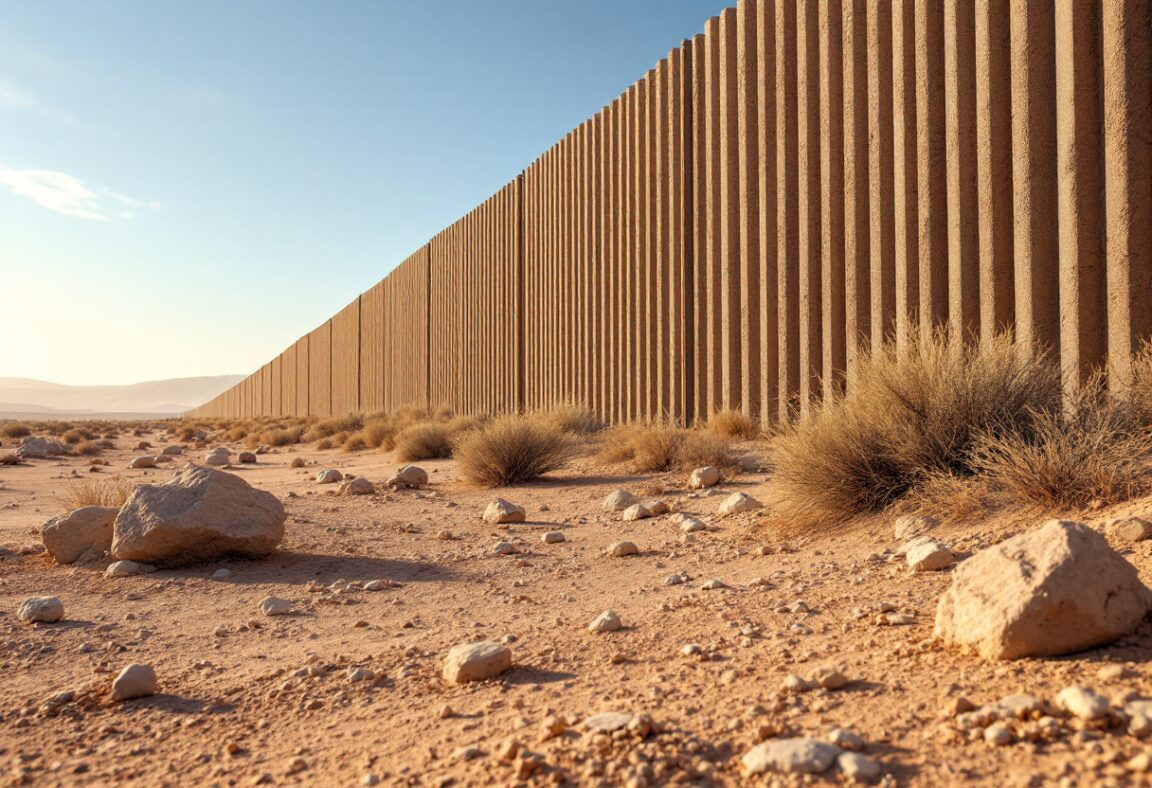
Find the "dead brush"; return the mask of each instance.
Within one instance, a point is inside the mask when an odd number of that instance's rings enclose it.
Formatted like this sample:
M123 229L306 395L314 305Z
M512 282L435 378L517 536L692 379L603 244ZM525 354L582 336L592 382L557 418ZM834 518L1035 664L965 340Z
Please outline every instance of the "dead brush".
M580 403L573 401L562 401L551 406L534 412L532 417L551 424L562 431L575 435L590 435L598 432L604 428L604 424L592 410Z
M395 451L397 459L404 461L452 457L452 439L450 431L444 423L427 422L410 425L395 436Z
M760 433L760 426L749 416L738 409L732 409L715 412L707 422L707 428L718 435L725 436L736 439L743 439L748 440L756 438Z
M1051 510L1082 509L1091 505L1109 505L1138 496L1152 487L1152 468L1148 465L1152 452L1152 438L1137 412L1126 402L1109 396L1102 378L1097 378L1071 397L1064 408L1036 413L1028 429L991 432L977 440L971 459L978 472L986 476L990 484L1014 498Z
M79 456L95 456L100 454L105 448L105 441L89 440L78 442L73 448L73 453Z
M714 465L730 476L739 468L739 458L732 453L731 440L726 437L696 429L686 429L667 420L619 426L609 432L601 445L600 458L607 462L629 465L635 472L642 473L676 470L690 470L706 465Z
M69 511L90 506L122 508L135 487L130 481L118 476L114 476L106 479L89 479L70 486L56 499Z
M0 427L0 435L6 438L13 439L18 439L26 437L32 434L32 430L27 424L17 422L15 423L7 423Z
M14 453L9 452L2 455L0 455L0 466L13 466L21 464L23 462L21 458Z
M971 476L976 472L971 453L978 439L1005 433L1030 434L1038 415L1060 407L1059 371L1049 356L1039 352L1024 354L1010 335L999 335L977 346L960 346L944 331L927 334L912 333L901 353L888 342L860 361L856 379L848 391L822 404L808 417L783 428L770 445L774 482L781 505L797 518L810 516L813 523L885 509L934 475Z
M459 438L453 452L464 478L474 484L484 487L499 487L529 481L564 467L574 456L576 447L571 437L551 424L528 417L510 415L496 418L480 428L465 432Z

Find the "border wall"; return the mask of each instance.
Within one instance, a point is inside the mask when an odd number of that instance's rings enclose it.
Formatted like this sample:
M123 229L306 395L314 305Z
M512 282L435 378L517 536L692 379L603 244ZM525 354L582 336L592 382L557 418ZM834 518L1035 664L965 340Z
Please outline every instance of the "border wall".
M947 326L977 341L1007 327L1058 355L1070 387L1100 367L1121 387L1129 377L1131 355L1152 332L1152 0L741 0L671 52L631 87L561 140L487 201L430 240L377 284L244 381L187 415L214 417L327 415L444 404L463 414L520 411L564 400L581 400L611 422L666 416L692 422L733 407L767 422L804 409L837 386L851 385L859 353L888 336L905 343L910 327Z

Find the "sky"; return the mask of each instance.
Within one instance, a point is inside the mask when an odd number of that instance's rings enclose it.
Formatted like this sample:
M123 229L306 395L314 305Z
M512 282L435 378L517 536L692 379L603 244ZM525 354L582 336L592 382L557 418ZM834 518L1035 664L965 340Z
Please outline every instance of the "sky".
M145 380L251 372L347 304L439 231L503 186L561 137L610 101L733 0L241 0L0 0L0 377L29 377L70 384L125 384Z

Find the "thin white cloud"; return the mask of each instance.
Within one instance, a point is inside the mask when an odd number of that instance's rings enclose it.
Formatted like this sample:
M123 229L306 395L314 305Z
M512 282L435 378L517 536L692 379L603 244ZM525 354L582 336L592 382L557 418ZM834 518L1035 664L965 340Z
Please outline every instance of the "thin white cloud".
M37 103L34 96L12 82L0 78L0 107L12 109L23 109L35 107Z
M141 202L101 187L89 187L80 179L66 173L51 170L15 169L0 164L0 185L7 187L12 194L32 201L54 212L91 221L107 221L114 218L129 219L136 217L136 212L124 210L124 206L139 206Z

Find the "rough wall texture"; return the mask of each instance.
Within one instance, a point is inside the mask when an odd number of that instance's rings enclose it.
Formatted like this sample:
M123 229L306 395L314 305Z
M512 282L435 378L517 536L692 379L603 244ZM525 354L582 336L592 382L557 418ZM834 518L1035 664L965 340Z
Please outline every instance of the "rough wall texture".
M1129 379L1132 355L1152 329L1152 0L995 0L740 0L542 156L491 198L439 234L380 282L251 377L192 413L199 416L322 415L444 404L459 412L514 412L572 399L615 421L662 417L700 421L718 409L737 408L765 421L789 417L852 381L860 352L892 335L902 345L911 327L948 326L976 342L1008 327L1059 357L1071 388L1101 367L1121 386Z

